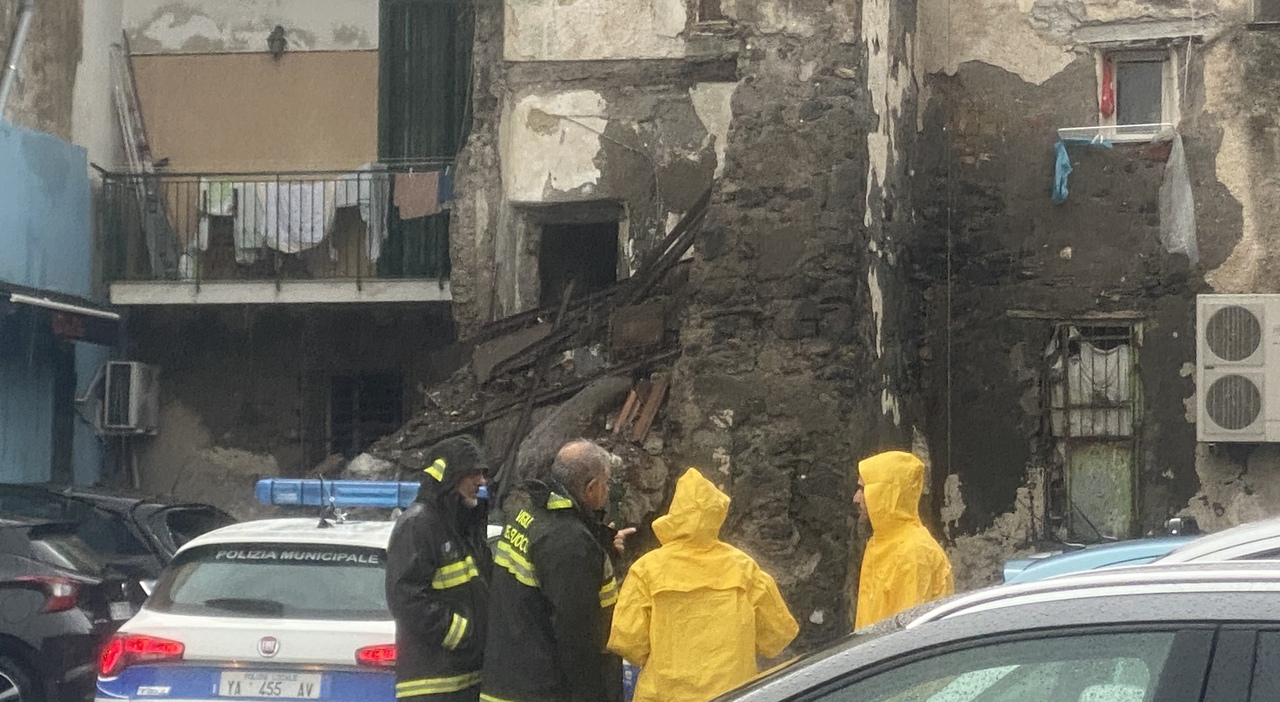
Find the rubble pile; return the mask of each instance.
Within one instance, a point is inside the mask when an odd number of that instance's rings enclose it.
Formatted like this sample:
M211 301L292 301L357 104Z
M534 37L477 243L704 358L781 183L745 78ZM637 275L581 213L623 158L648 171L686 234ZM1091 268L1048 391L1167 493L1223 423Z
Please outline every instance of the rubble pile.
M506 318L480 329L467 343L471 346L471 360L445 381L425 391L423 407L397 431L375 443L368 452L345 464L328 462L319 469L332 475L364 479L412 479L437 441L468 433L481 440L500 491L546 469L559 446L578 437L594 438L624 458L624 468L615 477L616 521L629 524L647 524L662 506L673 478L670 468L676 462L665 453L660 411L668 393L671 366L679 355L678 316L684 300L680 262L691 245L710 199L709 190L671 231L664 243L630 278L593 295L573 298L571 283L559 305Z

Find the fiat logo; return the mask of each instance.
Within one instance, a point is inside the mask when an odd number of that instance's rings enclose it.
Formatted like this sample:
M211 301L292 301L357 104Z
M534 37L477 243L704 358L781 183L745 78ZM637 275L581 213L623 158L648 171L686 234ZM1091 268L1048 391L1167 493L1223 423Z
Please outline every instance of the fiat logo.
M265 636L258 643L258 650L261 656L266 657L273 657L278 653L279 647L279 643L278 639L272 636Z

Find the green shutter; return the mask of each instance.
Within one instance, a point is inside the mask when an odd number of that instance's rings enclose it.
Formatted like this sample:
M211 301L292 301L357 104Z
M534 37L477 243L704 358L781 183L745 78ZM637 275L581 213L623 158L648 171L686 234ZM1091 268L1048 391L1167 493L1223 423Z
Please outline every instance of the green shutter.
M466 0L380 0L379 158L390 165L430 162L453 162L465 139L470 120L471 51L474 33L474 12ZM446 277L449 273L448 242L448 212L431 217L401 222L392 216L387 247L379 263L379 275L386 277Z

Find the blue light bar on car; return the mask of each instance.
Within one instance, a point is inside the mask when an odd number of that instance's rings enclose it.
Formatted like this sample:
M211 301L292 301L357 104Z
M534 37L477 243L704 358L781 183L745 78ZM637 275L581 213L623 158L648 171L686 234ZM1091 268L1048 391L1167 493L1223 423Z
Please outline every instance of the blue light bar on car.
M328 506L332 497L332 503L338 507L407 508L417 496L419 482L411 482L347 480L289 479L274 478L259 480L255 488L255 497L262 504L281 506ZM481 486L479 495L480 499L488 499L487 487Z

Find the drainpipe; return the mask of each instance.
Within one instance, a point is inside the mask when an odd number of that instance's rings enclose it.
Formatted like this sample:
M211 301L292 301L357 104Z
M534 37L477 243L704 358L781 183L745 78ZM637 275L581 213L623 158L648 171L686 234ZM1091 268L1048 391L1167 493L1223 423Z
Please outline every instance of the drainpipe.
M8 99L17 75L17 66L26 42L35 13L35 0L23 0L19 10L18 21L9 48L8 55L0 82L0 121L3 121Z

